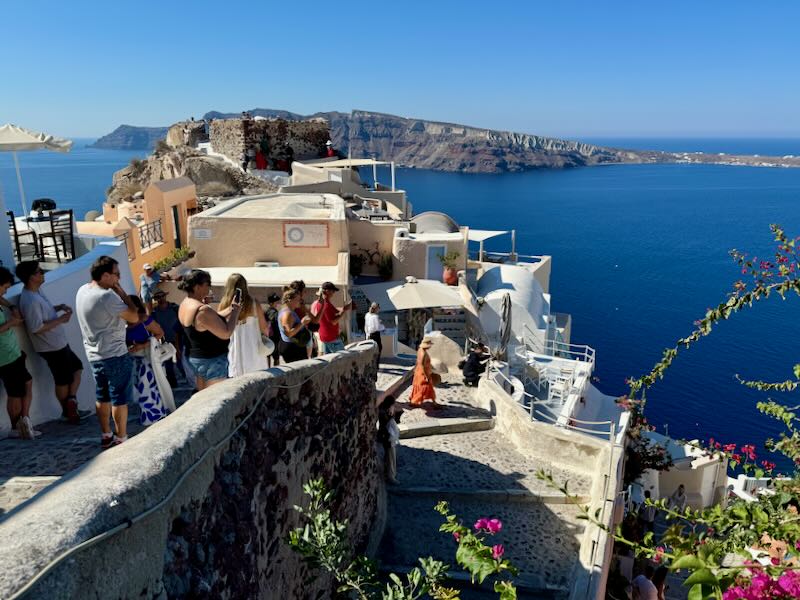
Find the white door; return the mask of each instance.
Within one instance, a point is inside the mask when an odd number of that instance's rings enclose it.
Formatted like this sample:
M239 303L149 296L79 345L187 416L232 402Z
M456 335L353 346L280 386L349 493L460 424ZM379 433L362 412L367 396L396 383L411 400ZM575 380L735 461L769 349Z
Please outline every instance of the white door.
M427 245L427 261L426 278L441 281L443 274L443 266L439 258L446 253L446 246L442 245Z

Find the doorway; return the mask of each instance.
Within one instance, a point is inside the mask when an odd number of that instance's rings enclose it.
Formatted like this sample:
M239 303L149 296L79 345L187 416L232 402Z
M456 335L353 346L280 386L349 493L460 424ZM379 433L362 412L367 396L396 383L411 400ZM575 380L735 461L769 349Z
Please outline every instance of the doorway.
M180 228L180 214L178 205L173 205L172 208L173 228L174 232L174 243L176 249L182 247L182 240Z
M446 246L442 245L427 245L427 259L426 278L441 281L443 276L443 270L444 268L439 258L446 253Z

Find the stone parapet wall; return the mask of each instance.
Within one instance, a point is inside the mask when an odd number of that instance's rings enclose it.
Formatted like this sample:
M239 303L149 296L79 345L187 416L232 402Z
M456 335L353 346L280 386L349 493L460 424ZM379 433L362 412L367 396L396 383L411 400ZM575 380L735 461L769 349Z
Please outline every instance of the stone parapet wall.
M266 140L269 148L267 157L271 163L277 160L286 158L288 147L293 153L293 158L299 160L318 158L330 136L328 123L322 120L288 121L281 119L259 119L236 118L211 120L209 136L213 150L226 156L238 164L242 162L242 157L248 148L260 146L262 140Z
M311 582L309 570L287 544L288 533L300 522L292 506L306 503L301 486L312 477L323 477L336 494L333 517L350 521L349 535L355 547L363 550L381 534L385 502L375 444L376 429L374 345L370 344L352 350L227 381L195 395L175 413L124 444L106 452L3 517L0 526L0 597L10 597L60 553L117 527L117 532L76 552L37 581L30 598L289 598L332 597L331 580L323 576Z

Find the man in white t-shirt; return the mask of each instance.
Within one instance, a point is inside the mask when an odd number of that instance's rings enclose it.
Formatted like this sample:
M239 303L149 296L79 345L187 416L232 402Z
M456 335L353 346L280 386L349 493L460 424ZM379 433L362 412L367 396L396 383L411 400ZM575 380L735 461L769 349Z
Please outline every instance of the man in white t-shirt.
M639 575L632 580L632 596L633 600L658 600L658 592L656 587L651 581L654 574L654 570L653 565L646 565L644 573Z
M45 273L41 268L38 261L23 261L16 266L16 274L24 286L19 298L18 305L24 319L34 349L47 363L55 382L55 395L62 409L62 418L73 424L79 424L82 416L89 414L79 412L76 394L80 385L83 369L82 361L69 347L66 334L63 326L71 320L73 310L65 304L54 306L40 290L45 281Z
M96 407L102 433L101 444L104 449L127 441L127 429L128 403L132 395L133 375L133 360L128 351L125 335L127 323L139 323L138 310L120 284L120 273L118 261L108 256L101 256L91 266L92 281L79 289L76 296L76 312L84 340L84 345L96 382ZM112 435L110 421L112 414L116 431L116 438Z

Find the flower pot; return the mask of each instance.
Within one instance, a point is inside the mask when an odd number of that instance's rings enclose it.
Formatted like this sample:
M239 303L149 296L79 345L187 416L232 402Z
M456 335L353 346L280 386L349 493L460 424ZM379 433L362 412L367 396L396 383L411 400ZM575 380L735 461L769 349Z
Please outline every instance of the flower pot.
M452 267L445 267L443 271L442 282L448 285L454 286L458 284L458 274L456 269Z

